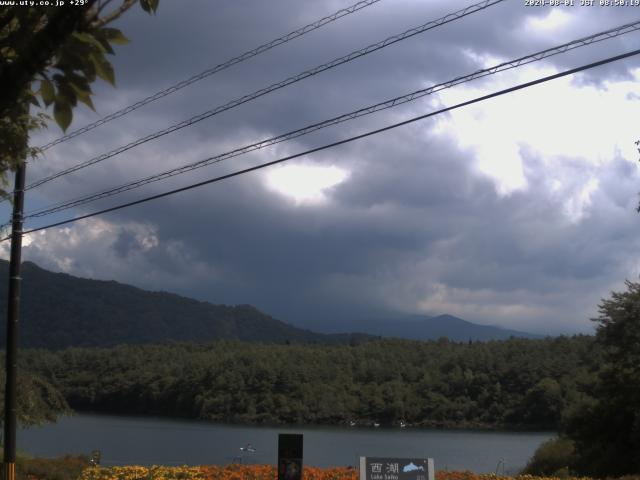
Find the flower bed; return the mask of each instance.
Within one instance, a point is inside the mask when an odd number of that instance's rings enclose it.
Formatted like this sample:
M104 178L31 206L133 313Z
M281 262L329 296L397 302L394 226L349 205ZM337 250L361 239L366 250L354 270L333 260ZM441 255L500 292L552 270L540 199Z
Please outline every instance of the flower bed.
M91 467L84 470L78 480L276 480L276 467L272 465L226 465L228 466L168 467L159 466L145 467L140 466L120 467ZM342 467L323 468L311 467L304 467L304 480L358 480L358 471L353 469ZM525 475L515 477L499 476L492 474L475 474L471 472L436 472L436 480L560 480L553 477L536 477ZM592 480L587 478L570 477L561 480Z
M126 467L90 467L84 470L78 480L175 480L179 479L188 480L272 480L276 478L276 470L274 465L226 465L228 466L170 467L157 466L147 467L136 466ZM357 473L354 469L341 468L327 468L305 467L304 472L304 480L357 480Z

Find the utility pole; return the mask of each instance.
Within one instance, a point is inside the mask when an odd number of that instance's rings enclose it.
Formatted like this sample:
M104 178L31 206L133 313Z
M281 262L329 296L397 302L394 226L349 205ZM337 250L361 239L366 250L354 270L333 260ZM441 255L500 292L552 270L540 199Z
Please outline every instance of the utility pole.
M26 169L26 163L24 159L16 170L14 191L9 276L7 325L6 340L6 359L5 364L6 376L5 399L4 434L4 480L15 480L16 442L16 423L17 397L16 393L17 379L17 360L18 326L20 307L21 279L20 273L21 269L21 261L24 193Z

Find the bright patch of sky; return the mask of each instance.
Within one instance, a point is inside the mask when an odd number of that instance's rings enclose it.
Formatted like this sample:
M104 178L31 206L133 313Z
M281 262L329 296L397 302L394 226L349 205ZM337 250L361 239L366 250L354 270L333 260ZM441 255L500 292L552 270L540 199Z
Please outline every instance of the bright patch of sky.
M571 15L560 9L551 8L549 14L543 17L532 17L528 18L525 24L526 25L526 29L532 32L542 34L547 34L551 32L567 26L573 18Z
M551 191L565 194L564 187L576 184L571 170L562 167L567 160L580 163L586 168L604 165L618 157L634 162L637 155L634 144L637 134L637 105L629 100L629 96L640 94L640 68L633 71L633 81L607 81L598 87L588 84L577 85L574 78L566 77L508 95L489 100L479 105L457 110L439 120L437 130L438 134L451 136L459 146L472 153L470 160L478 172L491 178L499 194L506 195L528 188L524 151L531 151L541 160ZM553 69L528 66L521 69L502 73L480 87L470 85L441 92L440 97L444 105L450 105L528 81L555 73ZM572 222L580 221L590 203L590 196L598 189L598 181L585 175L579 188L573 188L564 205L564 212ZM500 60L486 59L486 64L497 64Z
M329 166L297 165L286 165L272 170L265 175L266 184L269 189L279 193L293 200L296 205L307 203L321 203L328 201L328 194L327 190L345 181L349 177L349 172L333 165Z

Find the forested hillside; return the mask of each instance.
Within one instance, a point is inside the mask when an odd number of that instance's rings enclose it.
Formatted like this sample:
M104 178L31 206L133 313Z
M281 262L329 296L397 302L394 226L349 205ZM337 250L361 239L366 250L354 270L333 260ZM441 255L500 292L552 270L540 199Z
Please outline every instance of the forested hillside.
M583 396L582 389L592 381L601 358L591 336L537 340L515 339L482 343L454 343L447 341L418 342L399 340L371 341L356 345L267 345L232 342L220 342L208 345L177 344L115 347L111 349L70 349L58 352L30 351L22 356L26 367L40 374L59 387L72 408L104 412L159 415L245 423L303 423L338 424L354 421L360 424L397 424L402 420L414 425L445 427L469 427L556 428L563 412Z
M30 262L24 262L23 267L23 283L20 338L21 346L40 348L57 349L73 346L111 346L121 344L157 343L169 340L206 342L223 339L231 340L275 342L349 341L350 335L328 336L301 329L277 320L249 305L232 306L211 304L164 292L150 292L116 282L83 279L62 273L55 273L45 270ZM0 290L7 291L8 263L0 260ZM0 311L6 311L6 296L0 296ZM0 341L4 345L5 329L0 329Z

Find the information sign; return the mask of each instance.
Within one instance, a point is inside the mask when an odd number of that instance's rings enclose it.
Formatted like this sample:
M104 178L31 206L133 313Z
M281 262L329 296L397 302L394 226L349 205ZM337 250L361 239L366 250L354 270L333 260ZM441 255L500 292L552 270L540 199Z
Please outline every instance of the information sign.
M360 457L360 480L434 480L435 476L433 459L429 458L406 458Z

